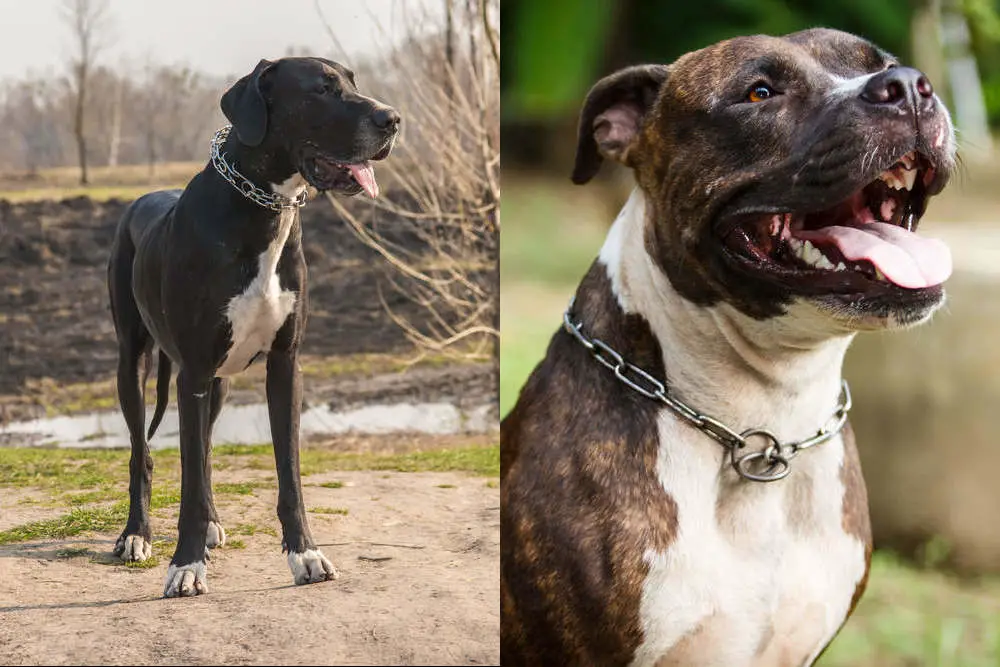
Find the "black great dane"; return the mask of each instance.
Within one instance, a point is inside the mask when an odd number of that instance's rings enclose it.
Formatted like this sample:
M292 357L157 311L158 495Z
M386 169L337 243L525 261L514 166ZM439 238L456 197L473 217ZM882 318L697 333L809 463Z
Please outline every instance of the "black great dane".
M314 543L307 524L300 480L298 446L302 385L297 359L307 313L307 288L298 207L304 203L308 185L342 195L379 194L370 161L387 158L399 132L400 117L394 109L358 92L352 71L340 64L320 58L303 57L261 62L222 96L221 109L233 125L216 133L210 163L182 190L151 192L130 205L119 224L109 264L108 284L119 349L118 386L120 404L131 435L130 508L127 523L114 549L126 561L143 561L151 556L149 508L153 465L147 445L166 407L172 364L177 365L182 485L177 546L168 569L164 592L166 598L207 593L206 572L207 549L224 544L225 536L214 503L211 486L211 431L227 394L229 377L246 369L255 359L267 357L266 391L279 488L277 511L283 530L283 545L296 585L336 578L336 570ZM144 390L154 347L159 349L156 409L146 436Z

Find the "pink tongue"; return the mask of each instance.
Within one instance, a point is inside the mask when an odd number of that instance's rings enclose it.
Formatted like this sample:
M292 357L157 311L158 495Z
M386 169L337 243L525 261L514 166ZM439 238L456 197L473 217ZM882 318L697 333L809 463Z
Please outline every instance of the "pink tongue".
M355 179L362 187L369 197L376 198L379 193L379 188L375 178L374 171L370 164L366 162L359 164L354 164L346 165Z
M871 222L859 227L830 226L815 230L803 230L792 233L795 237L815 243L834 243L845 258L852 261L867 260L879 269L889 281L901 287L914 289L929 287L943 283L950 276L952 269L951 255L947 246L940 240L923 238L896 225L878 222Z

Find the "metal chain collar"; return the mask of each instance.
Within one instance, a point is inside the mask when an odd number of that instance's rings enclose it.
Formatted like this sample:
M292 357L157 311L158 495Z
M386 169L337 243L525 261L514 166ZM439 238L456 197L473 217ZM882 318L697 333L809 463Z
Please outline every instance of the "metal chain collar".
M233 126L227 125L218 130L213 137L210 152L212 164L218 173L236 189L247 198L261 206L280 213L283 209L305 206L307 194L304 190L293 200L278 193L268 192L255 185L226 160L226 155L220 151Z
M761 482L777 481L787 476L791 469L790 461L801 451L826 442L838 434L845 424L852 405L851 395L846 380L842 381L841 399L831 418L812 437L796 442L782 443L774 433L762 428L754 428L738 433L713 417L700 413L670 394L664 384L642 369L628 362L615 350L599 339L587 336L583 331L583 322L573 322L571 314L575 299L571 299L563 318L565 330L587 349L596 360L614 372L616 378L627 386L641 394L665 405L678 415L714 439L729 451L731 467L744 479ZM745 451L753 439L763 440L764 448L756 451Z

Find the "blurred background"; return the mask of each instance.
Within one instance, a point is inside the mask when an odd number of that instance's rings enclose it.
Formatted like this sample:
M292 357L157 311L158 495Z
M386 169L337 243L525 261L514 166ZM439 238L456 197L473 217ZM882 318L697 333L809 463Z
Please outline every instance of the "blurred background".
M995 480L1000 458L1000 295L1000 0L759 0L704 0L697 2L574 0L505 0L500 11L505 28L501 83L505 221L501 245L501 415L510 409L524 380L541 357L579 280L595 257L607 230L632 187L630 173L607 163L598 179L583 187L570 184L579 109L590 85L615 69L638 62L669 63L681 54L738 34L779 34L821 25L860 34L926 72L948 105L958 129L962 167L945 193L932 201L921 227L924 234L944 239L951 246L957 269L948 284L949 302L930 325L903 333L859 335L848 354L845 371L856 399L852 414L868 486L877 549L867 592L850 622L823 658L822 665L999 665L1000 653L1000 485Z

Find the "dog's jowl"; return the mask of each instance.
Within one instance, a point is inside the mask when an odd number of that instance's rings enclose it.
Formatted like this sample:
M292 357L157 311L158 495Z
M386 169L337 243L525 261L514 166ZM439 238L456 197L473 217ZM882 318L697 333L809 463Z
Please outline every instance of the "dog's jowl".
M501 428L502 524L501 604L503 662L513 665L810 665L835 636L865 589L871 546L866 493L847 416L852 399L840 375L844 355L855 333L923 323L942 304L952 259L943 243L919 235L917 228L929 198L942 190L955 166L955 142L949 116L926 77L867 41L841 32L817 29L780 37L736 38L683 56L673 64L636 66L615 73L595 84L583 105L574 180L586 184L608 157L631 168L638 183L566 313L566 319Z
M150 495L152 464L147 444L143 390L154 348L159 350L157 403L147 437L152 437L166 406L172 367L176 365L180 424L182 484L177 546L168 570L164 593L168 597L205 593L207 549L224 544L225 534L214 504L211 486L211 430L225 399L230 378L258 359L267 360L266 392L278 477L278 514L282 528L282 543L295 583L302 584L335 578L336 570L315 545L307 525L299 472L298 443L302 388L297 360L307 311L307 288L298 209L304 202L308 185L342 195L379 194L371 162L388 157L398 133L400 117L392 108L358 92L353 73L341 64L318 58L287 58L272 62L264 60L223 95L220 107L233 125L216 133L209 162L183 191L161 191L142 196L128 208L118 226L107 277L119 348L118 393L131 438L130 505L128 521L114 549L126 561L139 561L151 557Z

